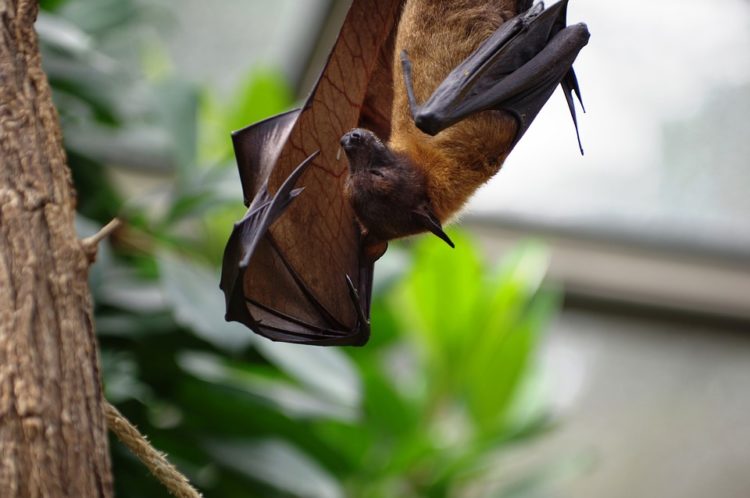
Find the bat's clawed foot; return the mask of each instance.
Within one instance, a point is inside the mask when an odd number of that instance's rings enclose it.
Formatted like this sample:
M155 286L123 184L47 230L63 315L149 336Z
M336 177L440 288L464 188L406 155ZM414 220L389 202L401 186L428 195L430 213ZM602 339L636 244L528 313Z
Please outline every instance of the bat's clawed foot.
M408 101L413 119L417 127L427 134L434 135L474 114L489 110L503 111L515 117L519 125L512 147L521 138L557 86L561 83L577 132L577 124L572 94L580 98L580 91L572 66L579 52L588 42L589 34L585 24L567 26L566 11L568 0L562 0L548 9L540 2L532 6L530 1L524 0L518 5L529 9L502 24L446 77L423 103L417 104L414 92L412 64L405 50L400 55Z
M361 325L369 327L370 323L366 315L362 306L362 302L359 293L357 289L354 285L349 275L346 275L346 280L352 302L356 311Z

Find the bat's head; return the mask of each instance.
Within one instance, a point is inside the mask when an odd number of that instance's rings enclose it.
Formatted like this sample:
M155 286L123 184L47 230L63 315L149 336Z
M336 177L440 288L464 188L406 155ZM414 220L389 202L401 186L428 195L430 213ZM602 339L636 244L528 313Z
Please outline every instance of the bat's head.
M405 154L393 151L373 133L367 130L358 128L350 131L342 137L341 144L349 160L349 176L346 183L345 194L355 211L359 220L374 239L385 241L425 231L431 231L453 245L440 228L440 222L433 213L427 190L424 174Z
M362 173L371 170L380 170L390 168L398 159L396 155L372 132L368 130L360 128L356 128L343 135L340 142L349 160L349 164L350 174Z
M424 179L422 175L405 155L395 152L372 132L365 129L358 128L350 131L341 138L341 145L345 152L349 161L349 183L356 183L356 188L386 197L392 193L396 195L402 195L424 185Z

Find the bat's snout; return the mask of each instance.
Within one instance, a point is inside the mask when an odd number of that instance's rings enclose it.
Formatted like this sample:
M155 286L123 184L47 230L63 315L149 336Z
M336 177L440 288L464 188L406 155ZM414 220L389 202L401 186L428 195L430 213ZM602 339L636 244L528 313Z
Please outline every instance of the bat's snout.
M351 149L363 144L365 140L364 130L355 129L350 131L343 135L340 141L341 146L346 150Z

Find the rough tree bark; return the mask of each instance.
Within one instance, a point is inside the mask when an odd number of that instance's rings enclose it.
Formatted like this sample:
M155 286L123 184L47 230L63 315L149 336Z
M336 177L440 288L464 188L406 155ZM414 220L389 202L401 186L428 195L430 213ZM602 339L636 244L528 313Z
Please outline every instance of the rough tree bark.
M26 497L112 497L112 482L98 360L87 277L91 248L77 239L74 227L75 196L65 158L57 114L52 103L49 85L41 68L37 37L32 26L39 9L36 0L0 0L0 496L5 498Z

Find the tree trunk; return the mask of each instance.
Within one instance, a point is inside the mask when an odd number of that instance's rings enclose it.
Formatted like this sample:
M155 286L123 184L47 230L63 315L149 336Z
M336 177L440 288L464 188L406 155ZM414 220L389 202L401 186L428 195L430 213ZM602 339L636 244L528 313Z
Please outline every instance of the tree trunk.
M78 240L74 229L75 195L66 163L56 111L52 103L49 85L41 68L37 38L32 25L39 9L36 0L0 0L0 494L3 498L28 497L112 497L112 481L98 359L87 280L90 249Z

